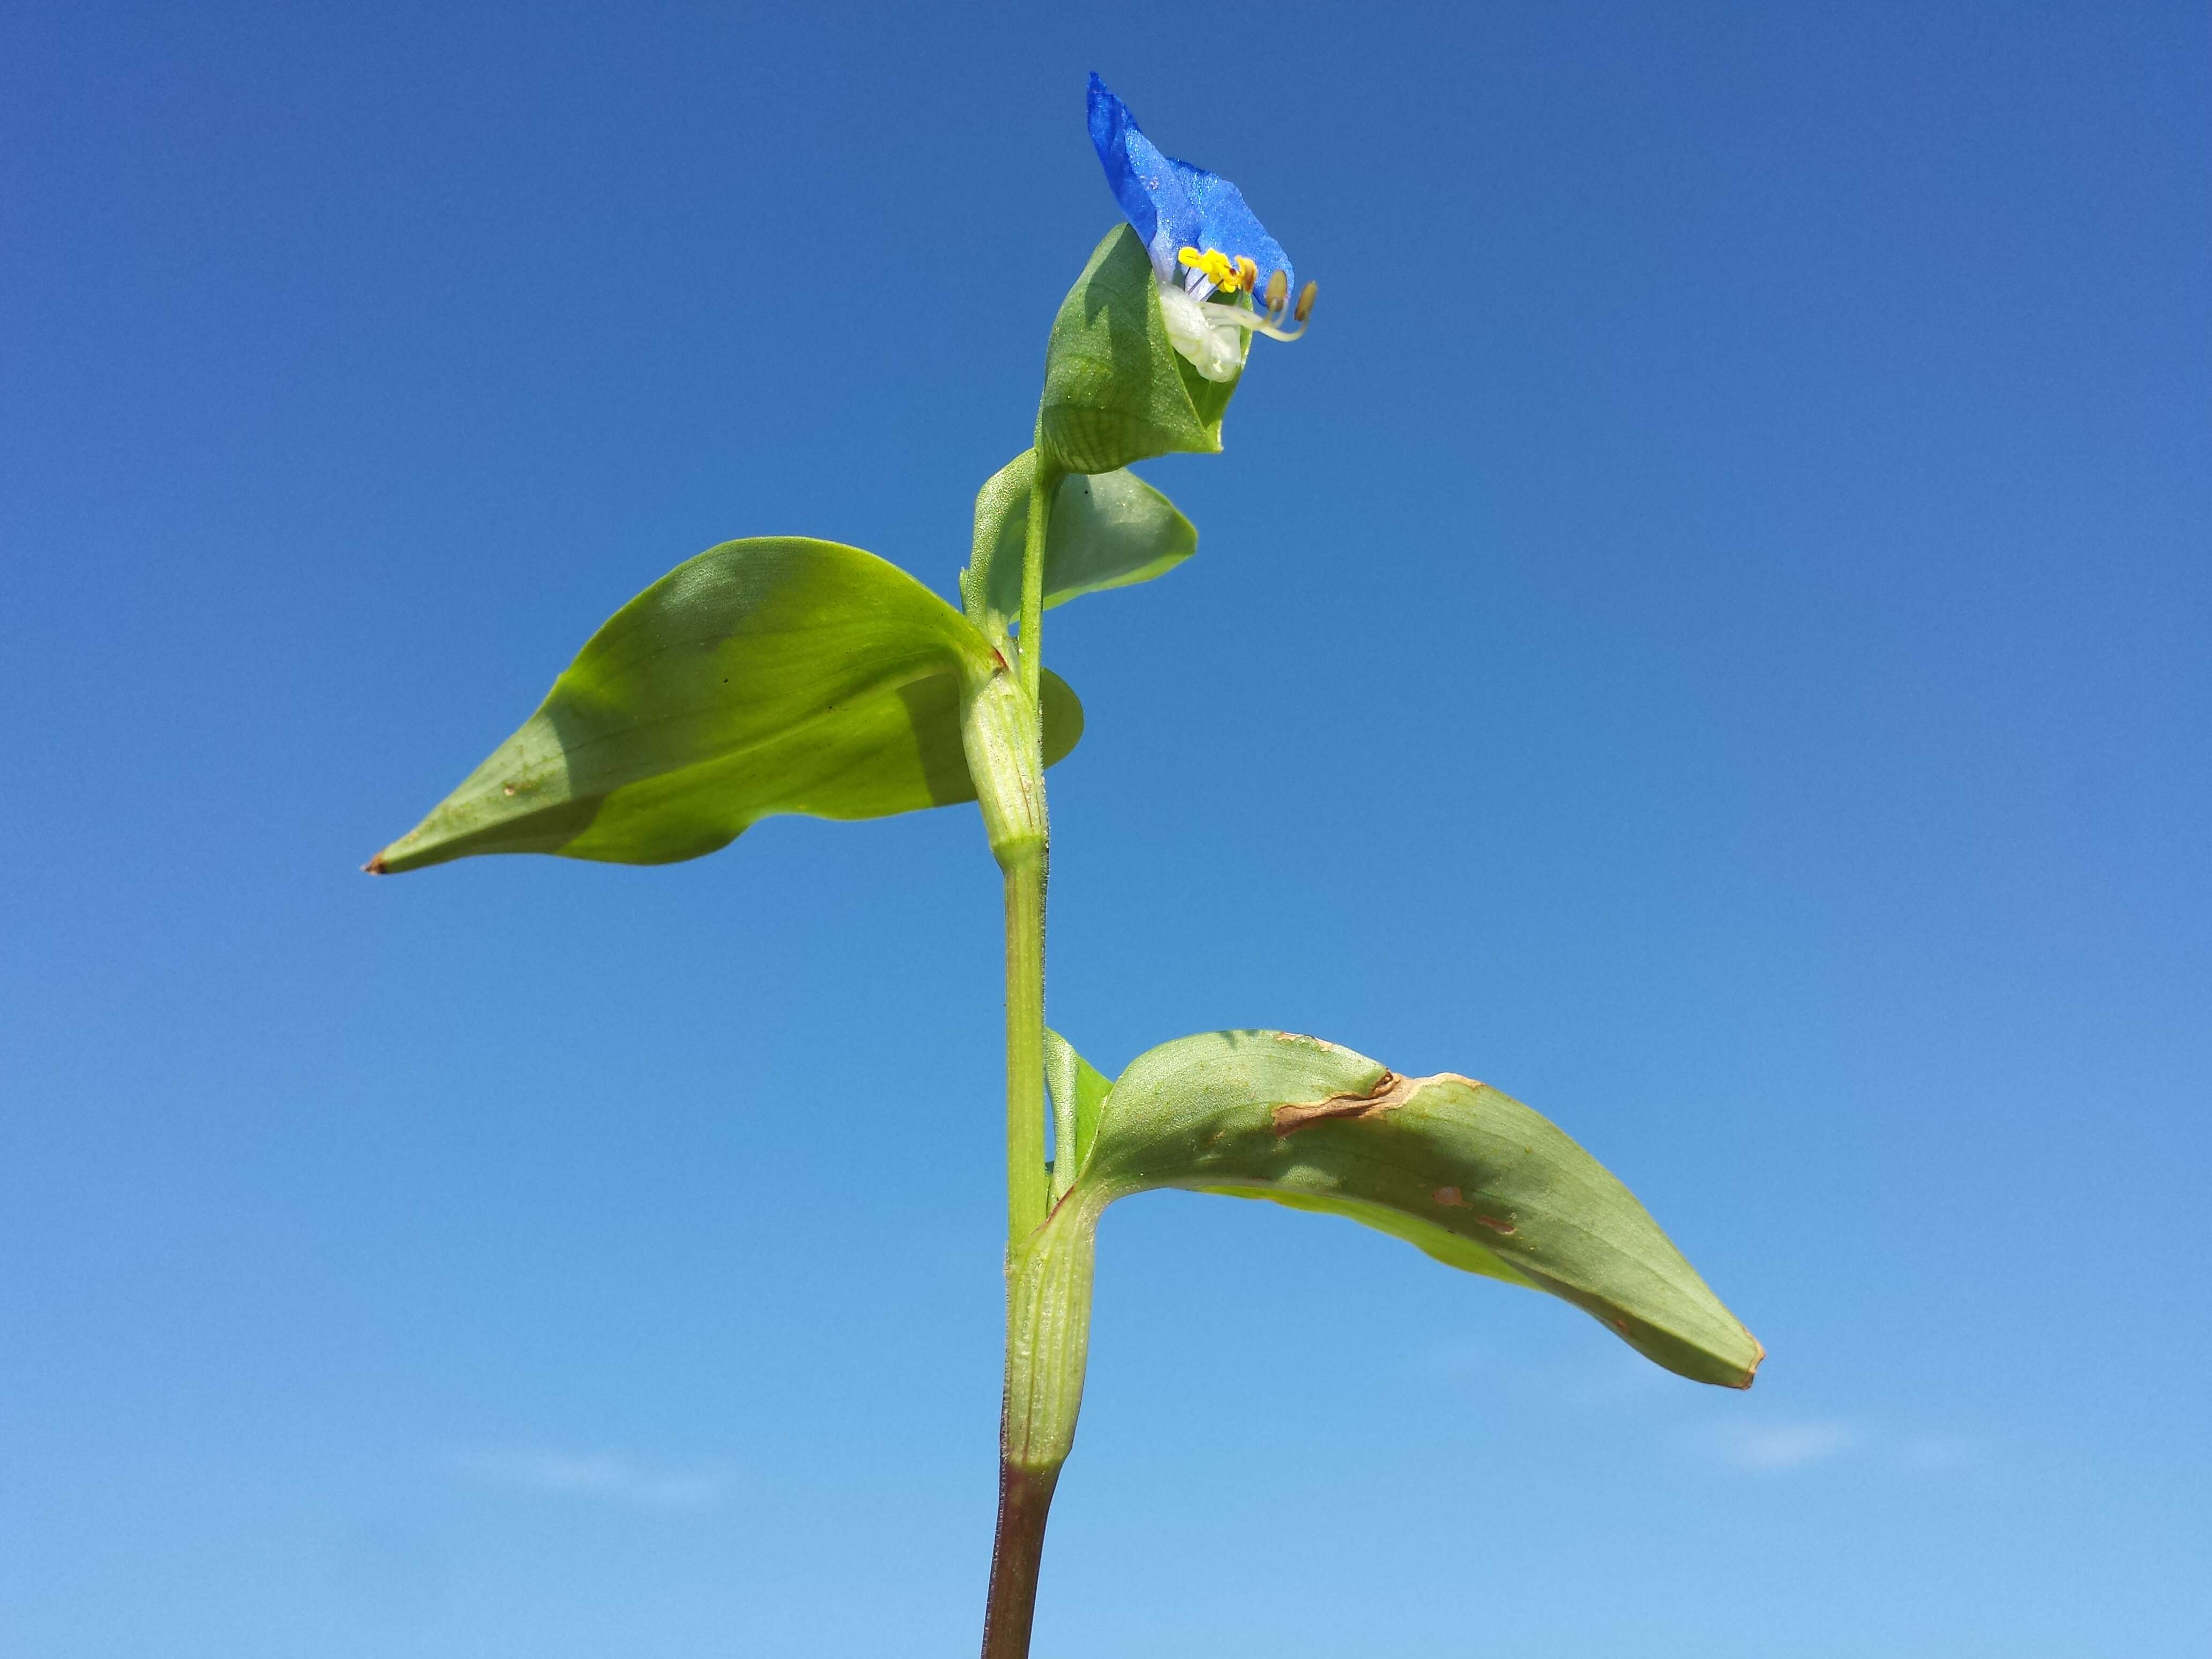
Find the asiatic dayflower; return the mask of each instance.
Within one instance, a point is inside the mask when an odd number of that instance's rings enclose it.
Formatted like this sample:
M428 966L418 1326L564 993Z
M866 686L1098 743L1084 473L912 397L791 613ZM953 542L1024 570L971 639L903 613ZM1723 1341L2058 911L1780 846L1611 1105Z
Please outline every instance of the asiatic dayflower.
M1291 305L1293 270L1285 252L1256 220L1236 185L1211 172L1166 156L1146 137L1122 101L1093 72L1089 82L1089 130L1113 192L1129 222L1146 246L1158 283L1162 317L1175 349L1209 381L1224 382L1236 379L1243 363L1245 331L1288 341L1303 333L1316 288L1310 282Z

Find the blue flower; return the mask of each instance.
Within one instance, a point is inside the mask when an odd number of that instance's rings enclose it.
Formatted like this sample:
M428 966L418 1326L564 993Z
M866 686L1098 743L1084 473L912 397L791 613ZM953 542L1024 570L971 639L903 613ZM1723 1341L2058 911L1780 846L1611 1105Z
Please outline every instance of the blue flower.
M1164 155L1143 133L1124 104L1094 72L1089 81L1089 127L1109 185L1128 222L1145 243L1158 279L1164 319L1175 348L1209 380L1230 381L1242 370L1245 330L1288 340L1302 333L1316 291L1310 283L1291 306L1293 270L1287 256L1253 215L1236 185L1215 173ZM1258 293L1261 307L1240 300Z

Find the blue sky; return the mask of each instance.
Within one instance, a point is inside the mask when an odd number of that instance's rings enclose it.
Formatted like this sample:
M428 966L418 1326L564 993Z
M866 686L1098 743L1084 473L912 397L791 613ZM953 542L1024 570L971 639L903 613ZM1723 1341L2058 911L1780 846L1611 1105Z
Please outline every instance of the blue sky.
M507 858L374 882L356 872L515 725L600 619L676 562L732 535L806 532L870 547L950 592L976 484L1026 443L1049 317L1113 210L1082 125L1084 73L1103 72L1164 148L1227 173L1322 292L1309 338L1256 351L1219 455L1146 468L1201 528L1200 555L1164 581L1055 611L1047 643L1090 723L1054 782L1054 1022L1109 1071L1158 1040L1224 1024L1311 1030L1409 1072L1467 1071L1551 1114L1632 1185L1771 1352L1748 1396L1667 1377L1564 1305L1468 1279L1351 1225L1177 1194L1132 1200L1104 1225L1091 1390L1048 1555L1039 1654L2038 1656L2197 1654L2212 1616L2203 1180L2212 1047L2208 32L2200 6L365 9L16 5L0 23L0 689L9 710L0 950L0 1650L62 1658L957 1653L972 1648L988 1544L1000 1322L996 879L969 808L855 826L775 819L708 861L650 871Z

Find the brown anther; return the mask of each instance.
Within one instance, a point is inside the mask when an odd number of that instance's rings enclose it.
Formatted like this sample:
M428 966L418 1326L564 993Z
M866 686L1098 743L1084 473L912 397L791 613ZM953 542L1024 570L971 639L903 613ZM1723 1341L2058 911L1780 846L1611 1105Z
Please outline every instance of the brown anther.
M1302 289L1297 305L1294 315L1297 321L1302 324L1306 321L1312 310L1317 289L1317 283L1310 281Z
M1280 313L1287 298L1287 277L1284 271L1279 269L1269 278L1265 292L1265 301L1269 313Z

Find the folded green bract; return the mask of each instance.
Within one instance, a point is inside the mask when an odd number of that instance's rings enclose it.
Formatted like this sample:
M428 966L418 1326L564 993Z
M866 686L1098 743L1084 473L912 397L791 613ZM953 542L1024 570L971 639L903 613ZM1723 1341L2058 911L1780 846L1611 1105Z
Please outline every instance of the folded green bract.
M1125 224L1107 234L1064 302L1050 332L1036 446L1054 465L1075 473L1106 473L1141 459L1180 452L1210 453L1221 450L1220 425L1238 381L1209 382L1175 351L1161 315L1152 264L1136 233Z

